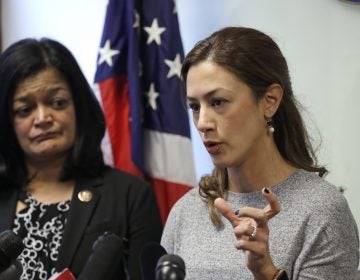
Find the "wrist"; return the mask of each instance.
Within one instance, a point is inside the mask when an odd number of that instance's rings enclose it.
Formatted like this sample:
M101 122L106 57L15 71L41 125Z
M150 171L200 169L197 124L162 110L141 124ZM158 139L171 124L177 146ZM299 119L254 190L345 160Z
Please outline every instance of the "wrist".
M271 265L273 266L267 267L267 268L260 271L258 269L257 273L253 273L254 277L254 280L274 280L277 275L279 271L276 266Z
M254 280L289 280L289 279L285 270L283 269L275 268L277 267L273 266L271 267L270 267L260 273L254 274Z
M274 277L273 280L289 280L289 279L285 270L283 269L277 269L277 273Z

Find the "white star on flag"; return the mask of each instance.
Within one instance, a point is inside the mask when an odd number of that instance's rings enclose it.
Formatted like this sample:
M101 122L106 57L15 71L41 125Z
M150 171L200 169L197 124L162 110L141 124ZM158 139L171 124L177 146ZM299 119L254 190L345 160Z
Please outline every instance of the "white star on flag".
M110 48L110 40L108 39L105 43L104 47L102 48L100 48L99 52L100 56L98 61L98 65L100 65L104 62L105 62L111 67L113 66L112 57L120 53L120 51L113 49Z
M155 91L155 88L154 83L151 83L149 90L147 93L148 101L148 105L155 111L157 108L156 99L159 95L159 93Z
M170 67L169 71L167 75L167 78L169 78L175 75L177 75L180 79L181 72L181 68L182 64L180 60L180 54L177 54L174 60L173 61L171 60L166 59L165 62L166 65Z
M161 40L160 35L167 29L164 27L159 27L157 18L154 18L154 19L151 26L149 27L144 27L144 29L148 34L149 35L148 37L147 44L149 44L153 41L154 41L159 45L161 44Z

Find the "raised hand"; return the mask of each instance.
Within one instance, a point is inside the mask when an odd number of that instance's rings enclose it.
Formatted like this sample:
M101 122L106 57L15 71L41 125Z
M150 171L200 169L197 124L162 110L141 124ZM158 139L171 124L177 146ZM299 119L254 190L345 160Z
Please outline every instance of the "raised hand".
M237 240L235 244L236 248L244 251L246 260L246 266L250 269L257 280L264 279L273 279L273 276L277 274L277 269L274 265L271 258L269 250L269 237L268 220L275 216L281 209L280 205L275 195L266 188L264 188L261 193L269 203L265 208L261 209L249 207L245 207L241 208L234 213L230 205L223 198L217 198L215 201L215 206L224 217L229 220L233 227L235 236Z

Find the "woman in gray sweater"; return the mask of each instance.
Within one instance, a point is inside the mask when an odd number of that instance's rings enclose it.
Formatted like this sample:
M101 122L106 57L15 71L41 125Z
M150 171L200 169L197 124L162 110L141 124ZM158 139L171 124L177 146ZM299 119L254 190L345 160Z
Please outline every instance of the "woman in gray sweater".
M177 254L185 260L187 279L254 279L258 280L287 279L354 279L359 263L359 240L357 227L345 198L335 187L321 177L327 172L324 167L318 165L292 91L287 63L276 43L267 35L251 28L229 27L216 32L196 45L186 57L182 67L182 77L186 87L186 96L197 128L215 166L213 174L202 178L198 188L194 188L175 204L169 216L163 232L162 243L168 253Z

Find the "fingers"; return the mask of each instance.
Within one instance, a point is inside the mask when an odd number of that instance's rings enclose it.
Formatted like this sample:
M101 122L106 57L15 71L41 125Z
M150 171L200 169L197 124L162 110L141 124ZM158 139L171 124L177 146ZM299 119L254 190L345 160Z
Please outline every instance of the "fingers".
M214 204L217 209L226 219L230 221L230 223L234 226L236 225L236 221L240 220L239 219L237 215L235 215L231 207L224 199L220 198L216 198L214 202Z
M234 232L235 236L239 239L243 239L248 240L252 238L255 238L257 234L257 227L252 219L248 219L248 221L244 221L234 228Z
M266 222L280 212L281 208L280 204L277 198L274 193L267 188L262 189L262 194L269 203L267 206L262 209L260 209L249 207L242 207L237 215L234 213L231 207L224 199L220 198L215 199L214 204L218 210L225 218L229 220L232 225L234 226L238 225L240 217L246 218L245 217L254 219L258 225L262 225L268 223Z
M237 239L234 245L236 249L246 251L250 251L257 256L261 256L262 255L268 250L267 247L266 243L262 242L257 242L255 243L252 241L244 239Z
M235 246L238 250L244 251L248 268L252 271L257 271L262 267L269 266L274 267L269 250L269 230L267 222L277 214L279 213L281 209L280 204L276 196L269 189L264 188L261 193L268 203L263 209L251 207L242 207L234 213L232 207L223 198L218 198L213 202L218 211L232 224L234 233L236 237Z
M234 213L231 207L225 200L221 198L217 198L214 202L215 206L222 215L231 223L234 228L234 233L236 237L240 239L244 238L248 239L254 232L254 230L256 223L253 219L247 217L243 217L243 218L239 216Z
M277 198L273 192L272 192L267 188L263 188L262 193L264 197L269 203L263 210L268 220L270 219L280 212L281 208L280 204Z
M263 209L259 209L250 207L242 207L239 211L238 217L246 217L251 218L256 221L256 224L260 226L267 223L268 220L266 214Z

